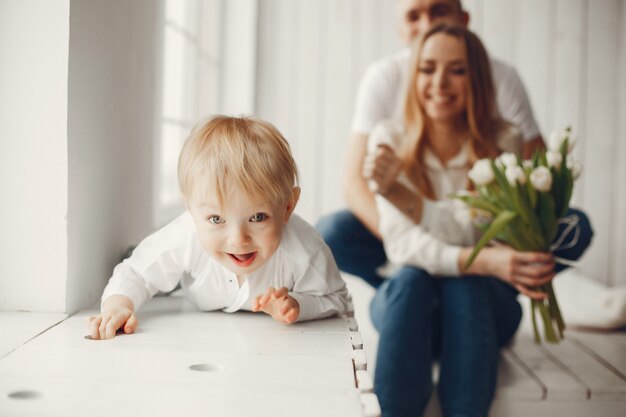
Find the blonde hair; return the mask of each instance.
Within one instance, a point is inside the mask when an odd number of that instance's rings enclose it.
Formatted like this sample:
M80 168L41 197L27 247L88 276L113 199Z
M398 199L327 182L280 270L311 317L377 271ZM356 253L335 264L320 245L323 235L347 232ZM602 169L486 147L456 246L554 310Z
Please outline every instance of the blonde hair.
M197 124L191 132L184 145L178 160L178 178L181 191L185 199L199 202L208 189L216 194L220 205L231 187L245 192L248 197L262 198L269 202L282 204L288 200L298 181L297 168L286 140L273 125L265 121L250 117L213 116ZM205 182L200 186L199 181Z
M428 179L426 168L423 161L426 142L425 138L427 117L418 99L416 86L422 51L426 40L435 34L442 33L460 39L466 48L468 77L467 102L465 116L470 135L468 140L470 149L470 165L478 159L498 155L497 140L498 134L509 125L501 119L497 109L489 57L480 39L464 26L444 23L435 26L419 37L413 46L413 55L410 68L410 77L404 110L405 136L403 142L406 146L402 151L405 171L408 177L425 197L435 200L435 194L432 185Z

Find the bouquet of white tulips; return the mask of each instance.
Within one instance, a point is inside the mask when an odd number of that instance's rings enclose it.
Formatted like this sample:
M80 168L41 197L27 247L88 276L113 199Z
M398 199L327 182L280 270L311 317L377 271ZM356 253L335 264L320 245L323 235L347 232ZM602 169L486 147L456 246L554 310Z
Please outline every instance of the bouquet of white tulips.
M548 142L548 150L535 153L531 160L523 160L513 153L504 153L494 160L484 159L477 161L469 173L470 180L474 183L477 192L473 194L466 194L455 196L470 206L472 211L490 220L482 225L484 233L466 263L465 268L471 264L480 250L495 238L519 251L534 251L549 252L553 250L559 222L567 213L574 181L581 173L581 165L572 159L570 153L574 143L571 134L571 129L567 128L564 132L556 132L551 135ZM535 341L541 343L535 314L539 313L544 325L545 338L548 342L557 343L562 339L565 326L551 282L539 288L549 296L543 300L531 300L531 310Z

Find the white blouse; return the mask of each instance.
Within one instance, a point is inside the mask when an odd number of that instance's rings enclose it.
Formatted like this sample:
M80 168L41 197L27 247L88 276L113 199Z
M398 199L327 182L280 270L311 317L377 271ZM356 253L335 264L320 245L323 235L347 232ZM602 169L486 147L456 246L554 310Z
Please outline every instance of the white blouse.
M388 259L394 264L415 266L427 270L430 274L448 277L459 276L458 258L462 247L473 246L481 235L472 223L468 210L462 202L451 198L451 196L467 189L469 150L468 142L445 166L427 147L424 154L424 161L427 168L427 174L436 196L436 200L422 199L423 205L421 222L416 224L382 195L376 194L376 202L379 215L379 227ZM386 144L395 150L399 150L402 137L402 124L389 120L378 124L371 133L368 144L369 151L373 152L379 144ZM511 150L519 149L521 142L519 135L510 135L498 144L500 148ZM417 193L416 187L402 171L396 180Z

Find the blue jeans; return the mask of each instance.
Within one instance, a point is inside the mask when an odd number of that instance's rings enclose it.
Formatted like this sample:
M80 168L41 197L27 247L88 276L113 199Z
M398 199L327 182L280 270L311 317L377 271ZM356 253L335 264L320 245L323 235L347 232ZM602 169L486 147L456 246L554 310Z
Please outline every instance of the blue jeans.
M362 278L376 289L385 281L377 272L377 268L384 265L387 261L382 242L375 236L348 210L343 210L321 218L315 226L331 250L340 270Z
M363 226L350 211L344 210L321 219L316 226L331 249L341 270L360 277L378 289L371 305L371 317L380 334L375 380L375 388L385 417L421 415L432 391L432 363L437 357L441 364L438 388L444 416L486 416L495 390L499 347L505 345L514 334L521 319L521 308L516 299L517 292L499 280L486 277L434 278L419 268L404 267L397 271L391 279L383 280L375 270L387 261L382 243ZM570 260L577 260L589 245L593 234L589 221L582 211L571 209L569 214L578 214L580 231L578 243L573 247L554 251L555 255ZM564 269L565 265L557 265L556 271Z
M436 358L440 361L440 373L438 387L443 416L487 416L495 390L500 347L510 340L518 327L522 314L515 290L498 279L486 277L435 278L422 269L404 266L380 286L370 306L371 319L380 333L375 379L375 388L385 417L406 416L421 416L430 397L432 388L432 365Z

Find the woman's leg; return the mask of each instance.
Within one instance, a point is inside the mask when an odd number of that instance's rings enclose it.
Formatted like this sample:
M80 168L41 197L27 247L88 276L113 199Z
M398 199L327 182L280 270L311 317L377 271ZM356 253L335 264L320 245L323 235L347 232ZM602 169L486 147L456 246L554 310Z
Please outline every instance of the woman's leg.
M383 280L376 272L377 268L385 264L387 260L382 242L375 236L348 210L344 210L322 217L315 226L331 250L340 270L360 277L375 288L379 287Z
M370 308L373 322L380 334L374 385L384 417L421 416L431 394L432 388L432 340L433 312L436 301L436 279L420 269L409 267L403 267L381 285L372 301Z
M438 386L443 415L451 417L486 417L495 391L499 353L493 299L494 292L489 278L477 277L464 277L462 278L441 278L441 299L440 303L442 324L441 335L440 376Z
M517 299L518 293L516 289L496 278L487 278L490 282L493 294L492 298L494 305L494 314L498 344L499 348L508 344L514 335L518 328L522 318L522 309L520 304Z

